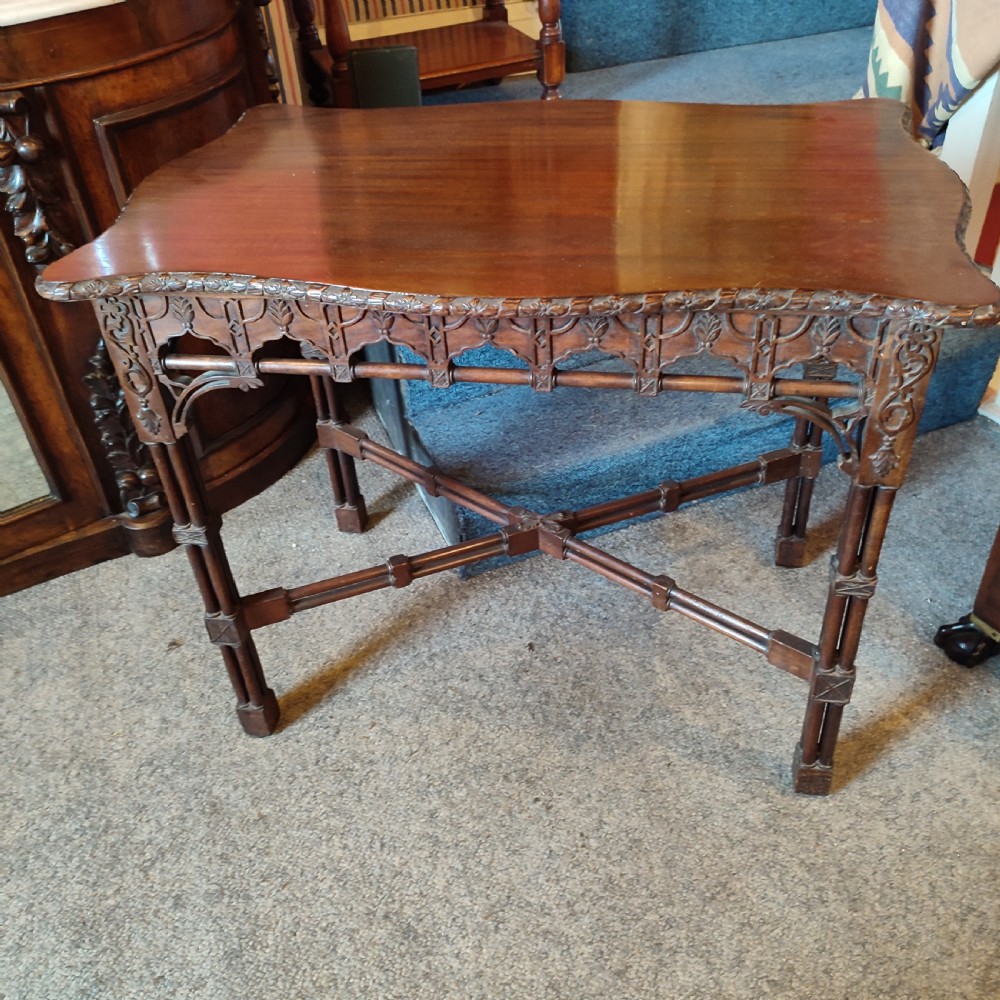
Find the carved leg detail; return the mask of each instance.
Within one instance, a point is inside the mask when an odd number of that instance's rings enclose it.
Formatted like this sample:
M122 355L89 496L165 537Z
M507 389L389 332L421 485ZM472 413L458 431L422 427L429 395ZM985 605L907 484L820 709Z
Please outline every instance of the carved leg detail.
M238 593L220 536L221 519L207 509L198 468L191 455L186 439L176 443L152 445L151 449L175 524L174 533L176 541L184 546L205 605L205 621L210 640L219 647L237 700L237 713L245 732L255 736L267 736L275 730L279 716L279 707L274 693L267 685L251 633L245 623Z
M796 790L807 794L826 794L830 789L835 748L844 707L849 703L855 676L854 664L867 605L875 589L877 564L895 492L889 488L854 484L850 488L837 551L833 561L830 586L816 660L813 669L801 740L796 750L793 771Z
M354 459L342 452L327 448L326 456L335 506L335 515L338 527L342 532L359 533L365 530L367 523L367 513L364 498L360 491ZM311 381L318 422L342 424L347 422L347 415L335 384L330 378L322 376L311 376Z
M821 457L822 427L804 418L796 418L791 447L802 455L802 473L786 483L783 512L776 540L775 561L777 565L787 567L801 567L804 562L806 534L809 512L815 480L819 470Z

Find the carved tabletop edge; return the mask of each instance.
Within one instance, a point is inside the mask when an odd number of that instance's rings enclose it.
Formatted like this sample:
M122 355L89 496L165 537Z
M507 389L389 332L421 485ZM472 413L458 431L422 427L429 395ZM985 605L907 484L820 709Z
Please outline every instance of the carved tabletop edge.
M46 281L44 271L35 282L39 295L55 301L80 301L110 298L199 293L216 297L310 301L356 309L401 314L497 317L531 317L653 315L671 312L742 312L810 314L850 317L885 317L922 322L932 326L987 327L1000 324L1000 288L996 302L975 306L952 305L841 290L772 289L767 288L683 290L559 298L494 298L467 296L438 296L416 293L377 291L286 279L219 273L170 272L101 277L75 282Z

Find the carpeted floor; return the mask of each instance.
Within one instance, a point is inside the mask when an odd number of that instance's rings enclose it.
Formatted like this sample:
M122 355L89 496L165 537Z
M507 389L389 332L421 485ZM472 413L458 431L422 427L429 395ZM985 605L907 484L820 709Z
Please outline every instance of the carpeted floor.
M0 659L7 754L0 806L0 996L7 1000L258 1000L280 998L411 1000L665 1000L703 998L992 1000L1000 994L999 659L971 671L952 665L930 642L936 626L969 610L1000 513L1000 428L980 419L922 436L890 529L860 657L859 683L845 717L834 795L818 800L790 792L789 765L804 706L805 686L736 644L643 602L577 567L537 558L464 581L451 574L310 612L259 633L260 654L284 709L282 730L262 742L240 734L220 659L205 637L184 554L117 560L0 600ZM809 565L794 572L769 565L781 487L743 493L604 536L602 546L758 621L815 637L844 479L830 467L820 476ZM245 590L291 585L440 544L414 491L374 466L360 469L375 524L364 536L341 536L332 528L323 464L314 453L283 480L224 519L236 573ZM374 435L381 433L370 411L360 422Z
M999 513L1000 429L981 419L921 437L908 489L896 507L860 659L863 667L842 737L835 794L818 800L791 793L788 768L804 705L804 686L740 647L677 616L660 616L633 596L573 566L537 558L463 582L450 574L311 612L259 634L262 657L284 708L284 728L264 742L240 734L219 657L205 639L184 555L116 560L0 601L7 748L0 859L0 994L8 1000L99 998L651 998L993 998L1000 994L998 866L1000 861L998 660L971 671L952 665L929 641L936 626L969 610ZM814 638L843 480L831 467L821 477L811 564L795 572L768 565L781 488L741 494L605 536L605 547L757 620ZM338 536L325 509L324 467L315 453L281 482L225 519L235 565L245 588L288 585L439 544L418 497L377 467L361 469L376 524L365 536Z

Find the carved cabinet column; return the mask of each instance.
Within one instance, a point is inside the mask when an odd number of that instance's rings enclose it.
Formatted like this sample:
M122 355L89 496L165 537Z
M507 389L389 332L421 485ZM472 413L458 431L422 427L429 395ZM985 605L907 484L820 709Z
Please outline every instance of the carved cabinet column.
M136 184L158 166L221 135L250 105L269 100L264 57L255 20L260 0L127 0L123 3L0 29L0 595L127 552L151 555L173 546L154 468L130 425L90 306L54 307L34 293L34 279L46 263L111 225ZM276 381L261 392L219 402L210 399L198 410L195 443L215 503L226 510L270 484L301 456L313 437L310 408L298 383Z

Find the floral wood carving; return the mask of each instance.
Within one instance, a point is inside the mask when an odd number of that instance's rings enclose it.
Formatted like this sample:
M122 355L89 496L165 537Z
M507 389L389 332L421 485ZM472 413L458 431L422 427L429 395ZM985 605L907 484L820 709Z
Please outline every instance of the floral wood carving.
M887 480L900 470L901 460L898 442L901 435L907 432L915 433L922 407L927 381L935 363L941 331L917 323L901 327L896 337L887 342L889 357L883 364L887 372L884 389L873 406L870 420L876 433L881 436L881 444L872 456L872 467L879 480Z
M160 398L156 374L149 360L150 334L133 302L115 299L98 299L97 313L109 354L131 414L143 440L147 442L172 440L171 436L163 436L165 411Z
M725 289L600 296L560 299L451 297L375 291L285 279L218 273L161 272L138 275L115 276L72 283L50 283L40 279L36 285L44 296L61 302L106 297L173 294L199 294L228 298L277 298L289 301L308 301L349 308L394 313L490 317L534 316L539 317L643 315L676 312L777 312L790 314L859 317L913 318L928 325L989 326L1000 324L1000 304L970 308L850 292L783 289Z
M37 270L74 249L51 220L64 200L51 177L50 153L45 141L34 128L28 101L20 92L0 95L0 191L6 195L5 208L12 218L14 235L23 243L27 262ZM105 345L99 342L89 361L89 370L83 379L89 390L89 402L105 457L114 472L121 508L128 516L134 518L160 508L163 502L155 469L131 422L124 398L109 362Z
M185 432L193 400L222 387L248 390L261 384L254 353L266 343L288 336L303 345L308 356L325 360L332 379L348 383L353 377L353 356L365 346L383 341L406 347L425 360L431 385L445 387L453 382L453 362L465 351L487 345L508 352L528 366L531 386L540 392L552 389L559 361L595 349L627 361L635 371L633 385L641 395L659 392L659 378L678 360L706 353L726 361L744 376L744 407L762 414L783 412L813 420L830 433L848 470L865 465L865 479L890 484L899 476L900 437L914 432L940 332L935 325L881 313L853 318L826 314L702 310L685 313L672 302L670 311L650 314L627 312L593 316L403 312L364 309L310 299L289 301L278 297L225 299L198 295L147 294L137 299L101 299L106 338L118 349L118 369L130 399L130 408L146 441L169 441ZM833 409L814 399L777 395L779 378L800 365L806 378L832 374L834 361L870 386L865 398ZM223 349L230 363L190 377L163 366L162 357L181 334L205 339Z
M155 353L181 335L200 337L222 349L230 358L252 361L255 352L267 342L288 336L326 358L335 381L351 381L353 356L367 345L383 341L408 348L427 362L433 384L450 385L452 364L464 352L487 345L509 353L528 366L533 386L540 391L551 389L554 367L566 359L594 349L625 361L636 370L636 389L643 394L656 394L660 375L678 360L706 353L730 362L747 377L747 398L754 404L768 401L775 378L797 364L825 364L835 344L838 363L861 376L867 375L886 321L792 314L671 310L666 313L565 316L434 314L367 310L311 300L289 302L278 298L228 300L204 296L146 294L141 300Z
M44 140L32 131L28 102L19 91L0 96L0 191L6 195L5 209L12 216L15 236L23 242L28 263L37 267L68 253L73 247L50 223L48 215L60 200L49 177L47 160L48 154Z
M132 519L162 508L163 504L159 478L147 450L138 437L128 412L125 396L116 378L104 342L99 340L95 354L88 360L90 370L83 380L90 390L89 402L105 455L114 472L122 509Z

